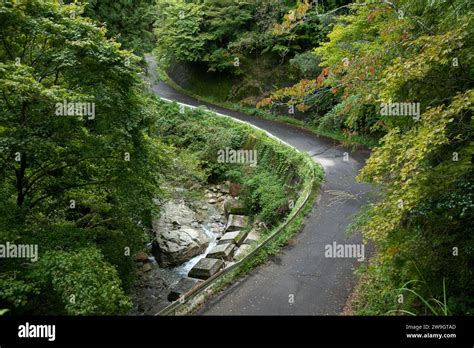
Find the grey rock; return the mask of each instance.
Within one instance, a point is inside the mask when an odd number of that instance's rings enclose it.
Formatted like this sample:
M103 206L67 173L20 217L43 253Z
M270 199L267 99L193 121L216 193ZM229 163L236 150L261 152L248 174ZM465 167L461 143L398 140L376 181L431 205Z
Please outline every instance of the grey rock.
M243 202L236 199L230 198L229 198L225 200L224 207L224 212L226 216L231 215L229 214L238 215L246 215L250 212L248 208Z
M143 272L147 272L151 271L152 267L150 264L151 263L147 263L143 265L142 270Z
M141 251L135 255L135 261L145 263L149 261L148 259L148 255L145 252Z
M234 254L234 260L238 260L237 259L245 256L252 250L252 246L251 245L243 244L245 245L241 245Z
M238 246L240 246L243 242L248 234L248 232L244 230L239 230L241 231L237 231L229 232L225 233L218 242L218 244L221 244L232 243Z
M196 219L204 220L200 216L196 216L195 212L182 200L170 200L161 206L161 217L157 220L153 221L153 229L155 233L155 238L152 247L152 251L161 267L176 266L203 252L207 247L209 243L209 238Z
M182 278L177 284L170 289L171 290L167 297L168 301L172 302L177 300L184 294L194 287L199 281L189 278Z
M233 243L228 243L224 244L219 244L214 247L207 255L206 257L209 258L213 258L227 260L227 261L231 260L234 254L234 252L235 248Z
M253 228L250 232L246 238L243 243L246 244L251 244L257 242L260 238L260 234L261 236L260 230L256 228Z
M229 214L227 224L225 230L226 232L230 232L238 230L240 230L246 227L249 221L249 220L248 216L243 215L239 215Z
M158 227L162 227L165 225L170 225L178 223L182 226L185 225L189 225L194 219L194 212L188 207L184 201L176 201L172 200L165 203L161 208L161 215L159 220L153 222Z
M222 185L221 186L220 191L225 194L229 194L229 188L230 182L228 181L226 182Z
M178 265L203 252L207 247L210 241L204 231L187 227L183 227L178 230L167 230L163 231L157 235L152 251L155 255L160 266L165 267Z
M206 279L210 277L216 273L224 266L224 262L222 260L216 259L207 258L203 258L189 271L188 276L194 278L202 279Z

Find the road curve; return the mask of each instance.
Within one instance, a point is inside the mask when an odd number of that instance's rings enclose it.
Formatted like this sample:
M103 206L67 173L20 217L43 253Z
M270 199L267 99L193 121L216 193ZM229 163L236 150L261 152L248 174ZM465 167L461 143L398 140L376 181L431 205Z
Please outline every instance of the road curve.
M147 57L153 92L162 97L193 106L205 105L209 108L237 119L248 122L261 128L309 155L323 166L326 177L319 196L311 212L306 219L301 232L277 255L264 264L255 268L249 274L233 284L205 304L197 313L203 315L337 315L341 312L348 297L356 282L353 272L361 263L354 258L325 258L325 245L335 242L339 244L353 244L362 242L360 236L348 236L345 231L347 226L353 221L353 214L357 213L370 199L371 186L355 183L355 177L364 164L370 152L366 150L353 151L349 148L342 147L332 140L318 136L296 127L282 123L258 118L198 101L175 90L156 78L156 64L152 57ZM349 154L348 160L344 161L344 152Z

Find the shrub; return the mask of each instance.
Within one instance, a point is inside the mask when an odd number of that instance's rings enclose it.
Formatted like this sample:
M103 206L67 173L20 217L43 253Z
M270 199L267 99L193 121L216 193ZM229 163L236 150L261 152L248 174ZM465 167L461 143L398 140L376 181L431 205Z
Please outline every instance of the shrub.
M344 104L340 103L335 106L326 114L319 120L318 130L334 131L338 131L342 128L344 121L344 116L342 113L344 109Z
M280 178L264 169L260 169L245 179L244 178L242 197L247 205L253 212L257 214L260 219L270 225L276 224L282 217L282 216L286 211L280 210L289 202L285 190L285 185Z
M52 293L46 296L44 305L48 306L50 299L55 299L54 304L60 303L64 314L75 315L110 315L124 313L129 309L131 304L121 288L121 282L115 268L106 262L98 249L91 247L72 252L60 251L49 251L37 262L35 276L41 286L51 289Z

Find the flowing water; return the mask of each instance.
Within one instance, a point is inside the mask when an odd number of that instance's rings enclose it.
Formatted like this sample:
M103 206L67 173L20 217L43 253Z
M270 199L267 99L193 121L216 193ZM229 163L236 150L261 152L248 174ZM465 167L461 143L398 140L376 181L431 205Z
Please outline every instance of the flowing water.
M138 315L153 315L170 303L167 298L170 289L178 283L181 279L185 278L190 270L203 258L212 250L217 243L217 238L221 236L225 226L224 222L223 211L215 205L210 204L204 203L206 209L203 209L199 217L203 222L197 223L192 227L202 229L205 234L209 237L210 242L204 252L194 257L180 265L172 268L163 268L159 266L154 256L149 255L148 259L151 266L151 270L144 272L139 272L139 279L133 295L134 308L132 309L131 314Z
M172 269L172 272L183 276L187 276L188 272L198 263L200 259L204 258L214 247L217 243L218 234L211 232L209 226L203 226L203 229L207 236L209 237L210 241L209 245L203 253L196 256L181 265L176 267Z

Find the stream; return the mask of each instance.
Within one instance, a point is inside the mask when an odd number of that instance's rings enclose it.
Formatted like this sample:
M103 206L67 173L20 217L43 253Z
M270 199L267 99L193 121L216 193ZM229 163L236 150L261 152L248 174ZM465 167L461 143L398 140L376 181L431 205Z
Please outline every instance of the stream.
M138 270L138 278L137 283L132 292L133 307L130 313L132 315L154 315L166 306L170 304L167 297L171 288L177 284L181 279L186 278L189 271L214 248L225 227L225 220L223 204L225 195L221 194L217 197L212 194L207 193L206 198L200 201L186 202L186 207L192 208L192 217L188 216L179 216L179 214L190 214L190 209L182 209L183 202L179 201L170 208L173 221L177 220L184 221L196 230L202 231L208 237L209 243L203 252L176 266L166 267L161 266L154 255L151 254L151 242L148 246L150 251L147 256L147 260L143 260L143 262L137 262ZM218 201L215 198L223 198Z
M203 229L208 237L209 237L210 241L209 245L203 253L196 256L181 265L171 269L172 272L179 275L186 276L191 269L198 263L200 259L204 258L209 252L211 250L217 245L217 237L218 237L216 233L211 232L208 226L203 226Z

